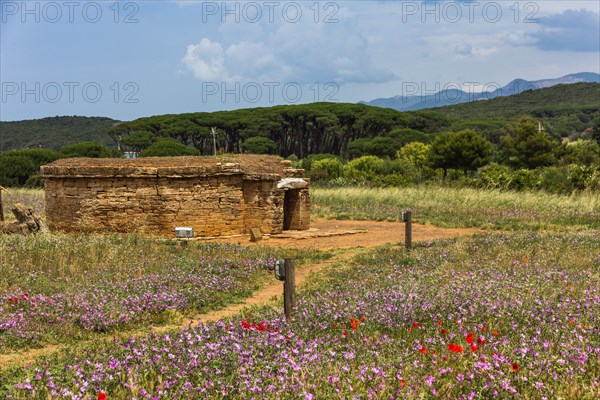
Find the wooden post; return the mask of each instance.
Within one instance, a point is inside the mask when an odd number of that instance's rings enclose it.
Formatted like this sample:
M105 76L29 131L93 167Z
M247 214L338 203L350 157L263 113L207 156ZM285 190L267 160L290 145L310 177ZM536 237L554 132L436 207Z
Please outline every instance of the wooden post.
M3 209L2 196L2 192L4 188L1 185L0 187L0 222L3 221L4 221L4 214Z
M406 249L410 250L412 247L412 211L405 211L405 245Z
M284 262L285 275L284 286L284 309L286 320L290 320L292 316L292 310L295 305L295 269L294 260L290 258L286 258Z

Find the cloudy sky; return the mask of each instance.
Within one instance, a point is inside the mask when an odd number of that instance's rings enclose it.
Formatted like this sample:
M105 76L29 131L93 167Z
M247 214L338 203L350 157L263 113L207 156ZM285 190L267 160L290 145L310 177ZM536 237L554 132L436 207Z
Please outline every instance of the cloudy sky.
M63 115L106 116L123 120L159 114L207 111L318 101L356 102L375 98L415 94L416 88L426 95L457 84L469 89L502 86L516 78L532 80L557 77L576 72L600 72L600 6L598 1L359 1L242 1L234 2L168 1L1 1L0 63L1 93L0 120L5 121Z

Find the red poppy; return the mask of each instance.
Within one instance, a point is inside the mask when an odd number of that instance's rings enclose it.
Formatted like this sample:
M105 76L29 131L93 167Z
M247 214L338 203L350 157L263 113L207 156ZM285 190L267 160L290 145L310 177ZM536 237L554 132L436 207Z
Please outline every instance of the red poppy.
M481 331L485 333L486 332L486 328L484 326L483 328L482 326Z
M366 321L366 317L363 315L361 318L362 321Z
M401 380L399 384L401 387L404 387L406 384L405 380Z
M250 329L251 325L247 322L245 321L241 321L241 324L244 328L249 329Z
M472 332L468 332L470 333L466 336L466 342L469 344L473 344L474 342L474 334Z
M440 320L437 321L438 325L442 325L442 321Z
M422 354L426 354L427 352L427 350L423 345L420 350L420 351Z
M517 372L519 369L519 364L515 362L514 361L511 365L510 370L513 372Z
M485 343L485 339L484 339L481 337L480 336L477 340L477 343L480 345L484 345Z
M347 337L348 333L347 335L347 332L343 331L345 332L342 332L342 335L344 338Z
M448 345L448 349L452 352L455 353L459 353L463 352L463 348L462 346L451 343Z
M334 322L333 324L333 328L337 328L338 324Z
M351 326L351 329L354 331L356 331L357 326L354 324Z
M107 395L105 393L101 392L99 392L98 396L98 400L107 400Z
M498 332L494 331L492 333L493 336L498 336Z
M471 345L470 348L470 350L474 352L478 350L478 347L475 345Z
M416 328L414 329L418 328L419 324L420 323L414 322L412 324L413 328Z
M441 334L445 334L443 335L447 334L447 333L446 329L443 328L440 330Z

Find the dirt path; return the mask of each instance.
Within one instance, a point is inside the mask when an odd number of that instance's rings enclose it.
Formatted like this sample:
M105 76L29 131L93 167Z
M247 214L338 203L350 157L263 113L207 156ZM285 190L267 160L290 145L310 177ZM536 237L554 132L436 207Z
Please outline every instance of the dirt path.
M262 245L301 250L315 249L324 250L338 249L343 251L326 261L296 269L296 287L302 286L311 273L315 273L327 267L350 259L366 248L373 247L389 243L400 243L404 241L404 224L396 222L354 221L344 221L317 219L312 221L313 231L324 236L311 236L310 231L295 237L270 238L258 243L250 243L248 238L240 238L222 239L218 242L236 242L253 245ZM282 283L273 279L270 283L239 304L230 305L220 310L198 315L190 319L186 319L180 324L155 327L151 331L143 330L122 333L131 336L139 336L154 332L163 332L201 323L211 322L232 317L240 313L244 308L267 304L275 297L281 296L283 291ZM0 354L0 371L18 365L23 366L34 362L37 358L50 355L66 348L84 346L91 341L83 341L73 345L49 345L39 349L28 349L21 352L6 354ZM474 229L445 229L427 225L413 224L413 241L427 241L450 237L477 233L482 231ZM350 231L354 233L343 235L337 234ZM107 336L105 340L112 340L112 336Z

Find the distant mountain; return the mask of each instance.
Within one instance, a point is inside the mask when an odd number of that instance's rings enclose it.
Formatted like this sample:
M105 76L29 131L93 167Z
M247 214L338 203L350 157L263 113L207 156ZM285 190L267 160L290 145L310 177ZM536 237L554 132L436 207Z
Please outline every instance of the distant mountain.
M600 83L600 74L587 72L568 75L554 79L545 79L534 81L529 81L522 79L515 79L503 87L491 91L471 93L458 89L446 89L434 94L426 95L408 96L400 95L389 98L381 98L366 102L360 103L386 108L390 108L402 111L407 111L446 106L480 100L489 100L498 97L510 96L521 93L528 90L536 90L562 84L589 83Z
M0 151L42 147L57 150L66 145L80 142L93 141L109 146L116 147L113 141L108 134L110 128L119 121L103 117L59 116L40 119L5 122L0 121Z
M553 120L572 123L580 121L583 128L590 126L590 122L600 115L600 83L576 83L559 85L536 90L529 90L513 96L499 97L485 101L476 101L437 108L431 110L445 115L463 120L490 119L509 119L520 115L527 114L546 120Z

